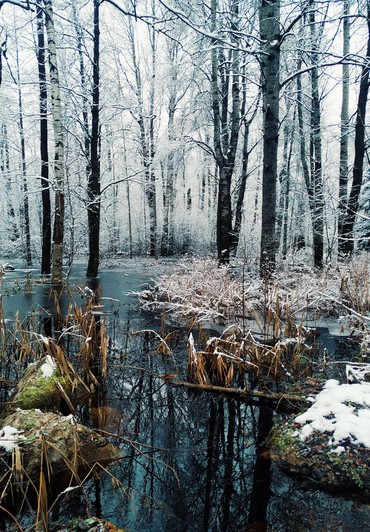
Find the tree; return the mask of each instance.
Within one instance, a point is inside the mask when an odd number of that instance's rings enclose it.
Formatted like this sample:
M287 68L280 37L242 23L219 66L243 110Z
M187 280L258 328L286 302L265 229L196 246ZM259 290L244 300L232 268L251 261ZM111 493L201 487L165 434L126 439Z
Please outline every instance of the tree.
M321 120L321 99L319 91L319 43L322 36L323 22L320 28L316 20L315 1L309 0L308 24L309 34L305 45L304 32L305 27L302 23L300 32L296 82L297 82L297 110L300 146L300 161L308 198L309 211L311 223L311 232L312 236L314 265L318 268L322 268L324 247L323 243L324 209L323 181L322 170L322 143ZM307 57L308 65L306 75L302 71L303 56ZM304 90L302 79L308 79L307 96ZM309 128L304 128L307 121Z
M100 164L99 141L100 137L99 114L100 86L100 35L99 16L100 0L94 0L94 29L93 76L92 102L91 123L90 172L88 182L88 216L89 238L89 257L86 275L89 277L94 277L98 274L99 262L100 230Z
M51 206L50 193L49 170L48 143L47 95L46 59L45 54L44 17L41 0L37 0L36 8L37 24L37 59L38 65L39 87L40 123L40 147L41 169L42 205L42 247L41 270L41 274L51 274Z
M309 18L311 38L311 60L314 67L311 71L310 75L311 79L311 109L310 132L310 152L311 174L312 200L313 198L312 212L313 234L314 264L316 267L321 268L323 264L323 243L324 209L323 185L322 170L321 123L321 114L319 88L318 59L318 44L319 40L315 17L315 9L314 0L310 1L310 9Z
M358 210L363 177L363 170L365 150L365 139L366 111L369 86L370 54L370 1L367 0L367 20L368 38L366 55L362 69L360 82L360 86L357 105L355 131L355 137L354 146L355 150L351 188L346 207L345 217L343 223L343 232L344 244L340 247L344 253L350 255L354 253L354 241L353 234L354 226Z
M12 179L11 177L12 173L10 164L9 145L7 127L4 123L1 127L0 159L0 168L6 180L7 209L7 213L9 232L9 237L12 247L17 243L20 237L20 233L18 228L13 201Z
M31 238L30 218L29 209L28 184L27 177L26 145L24 122L23 102L21 78L20 70L18 42L17 36L15 37L16 47L17 80L16 78L18 93L18 121L20 140L21 162L23 196L22 209L22 219L23 233L25 241L25 259L27 267L32 265Z
M240 76L239 55L240 32L238 27L239 7L239 1L235 0L231 1L231 41L230 50L225 51L217 36L217 0L211 0L211 29L213 33L211 55L211 84L212 98L214 147L215 157L219 173L217 211L217 251L219 263L225 263L229 262L233 241L231 187L238 142L240 126L240 93L239 80Z
M64 222L64 182L65 178L64 171L64 142L62 122L62 112L60 88L56 46L56 36L55 31L52 0L45 0L45 23L47 36L49 57L50 83L50 91L52 106L52 112L54 135L55 153L54 157L55 197L55 206L53 236L52 249L52 283L58 283L62 282L63 264Z
M150 56L149 54L150 64L147 66L151 74L147 84L143 83L141 68L137 51L136 34L132 19L128 19L129 42L131 50L131 57L134 80L132 82L127 75L126 79L127 84L132 90L135 95L136 101L136 105L129 110L137 124L139 131L140 154L144 171L144 185L149 213L149 252L150 256L157 257L158 253L157 240L157 201L156 174L154 166L154 159L156 151L156 138L155 123L157 116L155 112L155 103L157 64L156 56L157 52L157 38L155 30L151 27L148 27L148 33ZM147 101L144 101L144 92L147 88ZM154 2L152 2L152 9L154 13Z
M178 169L177 169L175 153L175 140L176 136L175 123L175 114L180 101L184 97L185 91L180 91L179 85L181 68L179 60L180 39L173 39L167 43L167 57L169 68L169 93L167 111L168 115L167 132L169 152L166 158L166 163L163 168L163 207L164 215L161 245L161 255L168 256L173 255L174 251L174 218L175 185Z
M343 255L345 248L345 242L343 233L344 229L343 223L345 218L346 206L348 198L348 177L349 173L348 166L349 144L349 102L350 80L350 65L345 62L342 66L342 95L340 137L340 152L339 175L339 191L338 214L338 251L339 255ZM350 8L350 0L343 0L343 58L348 57L350 50L350 20L349 16Z
M0 5L0 10L1 10L4 4L9 4L15 6L20 7L25 10L31 10L31 5L29 0L23 0L25 1L19 0L20 1L14 0L1 0ZM6 38L5 40L2 44L1 42L0 53L0 87L2 83L2 63L3 57L6 53Z
M276 197L279 125L280 67L280 48L281 44L280 23L280 0L261 0L259 12L260 28L260 36L262 45L260 56L263 115L263 142L262 199L262 226L260 256L260 273L263 278L268 278L275 269L276 261Z

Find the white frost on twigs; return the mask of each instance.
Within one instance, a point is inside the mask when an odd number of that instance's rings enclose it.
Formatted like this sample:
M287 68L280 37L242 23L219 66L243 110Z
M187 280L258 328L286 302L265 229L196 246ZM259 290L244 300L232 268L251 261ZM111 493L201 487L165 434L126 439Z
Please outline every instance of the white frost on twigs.
M350 382L361 382L365 380L367 375L370 376L370 365L368 364L347 364L346 367L346 373L347 381Z

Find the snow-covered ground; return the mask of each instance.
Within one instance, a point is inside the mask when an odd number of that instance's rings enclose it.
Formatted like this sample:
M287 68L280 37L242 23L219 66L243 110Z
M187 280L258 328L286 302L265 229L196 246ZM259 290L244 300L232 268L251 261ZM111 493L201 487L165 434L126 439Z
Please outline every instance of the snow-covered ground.
M370 383L365 382L350 384L341 384L336 380L331 379L327 381L323 389L316 397L312 398L313 404L307 411L295 418L295 422L301 426L296 432L303 442L315 432L330 434L329 444L333 452L340 453L345 451L344 443L370 448Z

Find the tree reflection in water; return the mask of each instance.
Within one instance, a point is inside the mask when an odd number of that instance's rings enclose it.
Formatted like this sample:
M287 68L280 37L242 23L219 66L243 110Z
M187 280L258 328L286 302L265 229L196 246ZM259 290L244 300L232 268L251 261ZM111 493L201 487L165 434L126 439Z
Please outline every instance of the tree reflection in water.
M235 400L182 389L172 388L157 377L174 370L171 358L156 354L155 346L147 332L142 337L129 335L128 331L133 324L124 323L119 328L116 322L114 330L116 348L111 350L110 369L107 377L108 403L125 414L124 430L120 435L137 443L121 443L123 459L111 470L123 482L130 495L111 491L110 479L102 478L102 513L123 527L133 530L147 531L156 530L239 530L247 522L249 501L253 484L255 424L252 408ZM122 361L121 346L125 346L125 357Z

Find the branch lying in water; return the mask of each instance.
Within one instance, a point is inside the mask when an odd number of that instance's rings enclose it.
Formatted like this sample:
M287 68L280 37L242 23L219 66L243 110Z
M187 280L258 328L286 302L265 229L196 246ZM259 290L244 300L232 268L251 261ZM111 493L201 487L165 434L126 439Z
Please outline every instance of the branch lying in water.
M301 403L306 401L306 397L287 393L280 393L248 390L237 388L228 388L220 386L210 385L204 385L183 381L174 381L169 379L165 379L170 385L178 387L184 387L197 390L206 391L214 393L229 395L239 397L245 400L259 399L265 401L276 403L278 407L282 404L285 406L292 406L297 407L297 403L301 404Z

